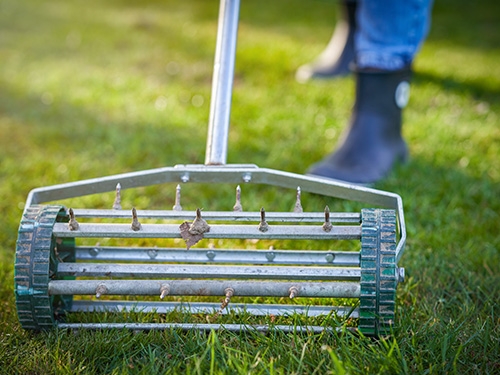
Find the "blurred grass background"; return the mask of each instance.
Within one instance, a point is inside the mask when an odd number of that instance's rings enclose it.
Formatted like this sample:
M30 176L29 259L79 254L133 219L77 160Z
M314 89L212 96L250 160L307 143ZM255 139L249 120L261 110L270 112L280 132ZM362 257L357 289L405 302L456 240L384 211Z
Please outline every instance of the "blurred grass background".
M382 342L348 335L287 335L276 332L263 336L253 334L160 332L136 335L126 332L81 332L78 337L61 331L35 335L21 330L17 320L13 289L13 267L17 230L27 194L31 188L131 171L204 161L218 2L205 0L175 1L27 1L1 0L0 5L0 223L0 373L153 373L158 372L237 373L499 373L500 331L500 238L499 233L500 187L500 7L497 1L438 0L434 6L432 31L416 62L411 102L405 111L404 134L410 145L411 160L375 187L402 195L409 235L407 250L401 262L410 277L398 288L396 334ZM296 68L316 56L329 40L336 17L335 1L255 0L242 2L231 123L228 161L301 173L332 149L349 117L354 94L352 77L302 85L293 80ZM234 186L220 189L208 186L185 191L185 208L230 209L234 201ZM245 209L289 210L293 207L294 193L256 187L243 192ZM124 206L168 209L173 204L174 186L159 187L124 192ZM304 194L304 210L321 210L326 203L341 211L359 210L360 205ZM87 207L109 207L113 199L112 193L74 201Z

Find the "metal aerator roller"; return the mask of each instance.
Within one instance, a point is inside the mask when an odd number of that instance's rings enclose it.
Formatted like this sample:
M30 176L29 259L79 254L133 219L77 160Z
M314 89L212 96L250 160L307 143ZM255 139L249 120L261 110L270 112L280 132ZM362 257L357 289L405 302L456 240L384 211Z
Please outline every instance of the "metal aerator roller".
M163 329L173 327L188 329L268 330L268 325L156 323L66 323L59 317L78 311L134 311L166 313L175 309L195 313L234 310L259 315L305 314L312 316L334 313L359 318L358 328L364 335L384 335L393 330L396 286L404 280L404 269L396 267L404 249L406 237L402 199L395 194L317 177L299 175L250 165L226 165L227 147L239 9L239 0L221 0L205 165L182 165L123 174L34 189L29 194L20 226L16 252L15 277L16 304L21 325L26 329L38 330L56 328L99 328ZM175 204L172 210L121 210L121 190L166 183L225 183L238 185L236 203L231 211L187 211L181 207L181 186L177 186ZM301 240L360 240L360 251L267 250L180 248L93 246L77 246L79 238L114 238L139 239L183 238L189 248L202 239L293 239L300 246ZM242 205L240 184L264 184L297 190L297 201L293 212L245 212ZM338 213L330 211L304 212L301 203L301 191L362 202L387 209L364 209L359 213ZM68 209L61 205L40 205L44 203L92 194L115 191L116 197L112 209ZM292 304L296 297L360 299L359 307L305 306ZM284 297L290 304L252 304L230 303L232 297ZM224 298L222 304L203 302L166 302L165 296L219 296ZM109 295L140 296L158 296L158 301L104 300ZM319 331L337 329L333 327L273 325L286 332L296 330ZM148 219L186 221L182 224L147 224ZM94 295L97 300L73 300L74 295ZM89 218L106 219L115 223L89 223Z

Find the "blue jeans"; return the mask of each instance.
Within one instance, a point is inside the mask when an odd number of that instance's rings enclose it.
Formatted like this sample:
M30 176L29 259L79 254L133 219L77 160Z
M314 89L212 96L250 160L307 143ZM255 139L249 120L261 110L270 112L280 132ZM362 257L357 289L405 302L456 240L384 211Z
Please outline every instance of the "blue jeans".
M391 71L398 70L410 65L429 31L431 15L432 0L359 0L357 11L357 30L355 36L356 64L358 68L374 68Z

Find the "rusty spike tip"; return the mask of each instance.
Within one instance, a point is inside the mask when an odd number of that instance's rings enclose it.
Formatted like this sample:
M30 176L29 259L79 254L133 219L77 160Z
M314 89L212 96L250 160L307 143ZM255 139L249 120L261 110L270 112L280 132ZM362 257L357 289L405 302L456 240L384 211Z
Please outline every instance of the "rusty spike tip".
M330 211L328 205L325 208L325 222L323 225L323 229L325 232L329 232L331 231L333 226L332 225L330 221Z
M263 206L260 211L261 221L261 223L264 223L265 221L265 210Z
M201 209L197 207L196 213L196 217L189 229L189 233L192 235L199 235L210 231L210 227L206 221L202 218L201 213Z
M79 229L79 223L76 221L73 209L71 208L70 207L68 211L69 217L70 219L68 224L69 228L71 231L75 231Z
M265 210L263 206L260 211L261 216L261 220L258 229L262 232L267 232L269 228L269 226L265 219Z
M138 220L137 212L135 208L136 207L132 208L132 215L133 221L132 219L131 229L135 231L138 231L142 229L142 225L141 224Z
M181 197L181 186L178 184L176 188L175 203L173 207L173 210L176 211L182 211L182 207L180 203Z

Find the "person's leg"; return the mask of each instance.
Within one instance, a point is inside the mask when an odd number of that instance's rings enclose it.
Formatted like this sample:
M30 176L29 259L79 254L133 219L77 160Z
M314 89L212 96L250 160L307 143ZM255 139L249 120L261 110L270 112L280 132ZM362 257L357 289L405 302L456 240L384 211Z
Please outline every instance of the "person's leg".
M427 33L430 17L431 0L388 0L384 1L370 0L363 0L359 3L358 16L358 31L355 38L356 54L356 97L348 131L343 137L337 151L313 166L307 173L357 183L373 183L383 178L389 173L396 162L405 160L407 156L407 147L401 135L401 111L408 101L411 64L416 53Z
M405 68L411 64L418 50L425 39L430 25L430 12L433 0L360 0L357 13L358 28L355 37L356 63L358 69L374 68L382 70L393 71Z
M344 76L350 73L349 66L354 60L354 38L356 26L356 16L357 0L341 0L339 8L340 13L340 17L337 22L333 35L329 43L323 52L312 62L302 66L297 70L296 75L297 81L303 83L314 78L331 78L339 76Z

